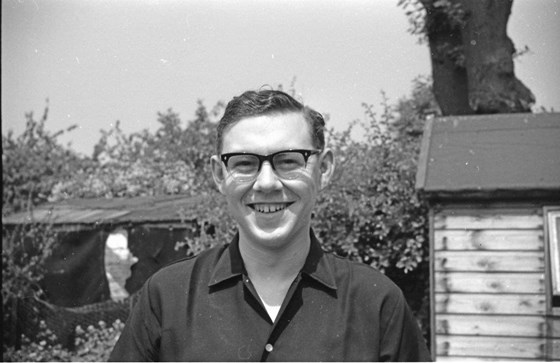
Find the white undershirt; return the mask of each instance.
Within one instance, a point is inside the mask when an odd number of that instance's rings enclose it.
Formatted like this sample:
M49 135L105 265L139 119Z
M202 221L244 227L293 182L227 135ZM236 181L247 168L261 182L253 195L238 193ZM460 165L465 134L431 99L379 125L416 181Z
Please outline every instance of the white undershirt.
M266 310L270 317L273 322L275 321L281 307L281 305L270 305L266 303L262 298L261 296L261 300Z

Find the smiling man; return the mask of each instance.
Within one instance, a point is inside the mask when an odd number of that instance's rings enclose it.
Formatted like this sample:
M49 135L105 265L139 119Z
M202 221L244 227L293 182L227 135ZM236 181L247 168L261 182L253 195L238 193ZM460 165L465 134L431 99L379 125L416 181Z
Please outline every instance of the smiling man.
M217 154L211 158L214 182L227 200L229 210L238 225L238 233L231 243L210 249L193 258L178 261L160 270L148 280L111 355L111 360L220 361L425 361L430 359L424 340L400 290L386 277L369 266L349 261L323 252L311 228L311 215L318 193L327 186L334 170L334 155L325 145L323 116L280 91L263 90L246 92L230 101L218 126Z

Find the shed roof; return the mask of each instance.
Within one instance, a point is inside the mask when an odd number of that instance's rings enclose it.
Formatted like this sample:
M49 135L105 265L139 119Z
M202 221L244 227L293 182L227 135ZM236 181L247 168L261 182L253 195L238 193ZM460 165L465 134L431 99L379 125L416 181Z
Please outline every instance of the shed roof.
M425 128L417 175L416 188L427 193L433 193L502 192L540 191L546 193L560 193L560 113L543 113L541 114L505 114L445 117L428 120Z
M190 197L178 195L168 195L166 196L158 196L127 198L97 199L70 199L59 202L43 204L33 209L32 214L25 212L16 213L2 218L2 224L20 224L32 222L47 222L55 224L108 224L181 222L181 210L189 211L198 203L202 197Z

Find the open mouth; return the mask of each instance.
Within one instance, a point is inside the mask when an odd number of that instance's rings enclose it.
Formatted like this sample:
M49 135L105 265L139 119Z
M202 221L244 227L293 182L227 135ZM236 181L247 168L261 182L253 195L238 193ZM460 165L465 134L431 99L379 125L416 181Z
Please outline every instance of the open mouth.
M254 203L248 204L249 207L254 210L260 213L270 214L271 213L275 213L283 210L289 207L294 202L290 202L286 203Z

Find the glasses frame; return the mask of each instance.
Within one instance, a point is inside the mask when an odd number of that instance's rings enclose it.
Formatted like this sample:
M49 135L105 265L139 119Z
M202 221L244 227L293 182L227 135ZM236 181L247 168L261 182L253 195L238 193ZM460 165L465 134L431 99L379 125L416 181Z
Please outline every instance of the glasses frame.
M231 175L231 172L228 167L228 163L230 158L235 156L244 155L255 156L259 161L259 165L253 180L257 178L260 171L262 167L264 161L268 161L274 171L277 173L277 171L273 162L273 159L276 155L288 152L292 152L299 153L304 157L305 167L307 167L307 163L310 156L320 154L323 150L315 149L286 149L288 150L283 150L270 154L266 155L262 155L253 153L245 152L227 153L219 155L221 160L228 171ZM278 173L277 175L282 178Z

